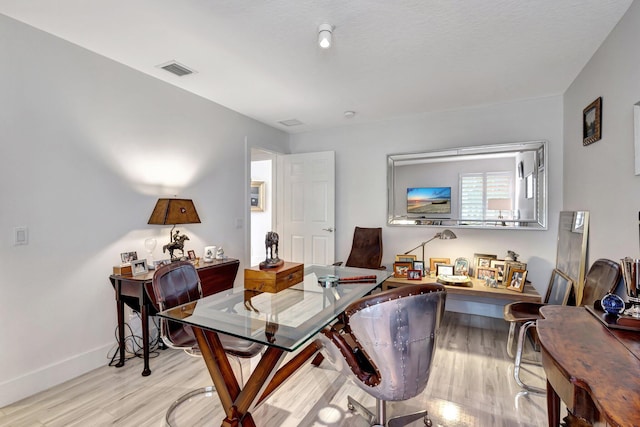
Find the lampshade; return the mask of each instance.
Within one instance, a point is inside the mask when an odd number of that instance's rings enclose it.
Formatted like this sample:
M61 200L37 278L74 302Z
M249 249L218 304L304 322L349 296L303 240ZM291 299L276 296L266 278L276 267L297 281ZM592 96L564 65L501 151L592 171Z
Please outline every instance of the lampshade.
M178 199L160 198L157 202L147 224L165 225L188 224L199 223L201 222L192 200L190 199Z
M333 27L329 24L321 24L318 29L318 43L321 48L326 49L331 48L332 38L332 33Z
M494 198L492 199L488 199L488 209L491 210L510 210L511 208L511 199L509 198Z
M440 239L445 239L443 240L452 239L457 239L457 237L455 234L455 233L448 229L446 229L441 232L436 234L436 238L437 237Z

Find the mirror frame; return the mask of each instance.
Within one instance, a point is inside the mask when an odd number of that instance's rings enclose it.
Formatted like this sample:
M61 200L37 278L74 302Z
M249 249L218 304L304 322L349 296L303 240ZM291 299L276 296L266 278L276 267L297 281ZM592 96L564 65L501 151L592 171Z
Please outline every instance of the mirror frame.
M445 227L452 228L481 228L515 230L547 230L548 194L548 181L547 177L548 159L547 140L533 141L432 150L422 152L391 154L387 155L387 224L393 226ZM519 153L534 152L534 165L531 173L534 184L533 192L534 198L533 217L524 219L496 220L482 220L455 218L456 214L452 212L449 218L435 218L435 221L425 216L412 216L408 214L398 214L396 200L401 203L406 204L406 193L398 194L394 191L397 178L397 168L405 164L426 164L468 160L495 159L501 157L516 157ZM518 171L514 170L516 182L522 181L524 186L525 177L518 177Z

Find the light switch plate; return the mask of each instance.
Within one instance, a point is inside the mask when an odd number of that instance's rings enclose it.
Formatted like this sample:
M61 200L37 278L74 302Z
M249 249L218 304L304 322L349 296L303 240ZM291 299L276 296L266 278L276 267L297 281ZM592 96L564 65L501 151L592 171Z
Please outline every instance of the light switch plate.
M27 245L28 243L28 228L26 227L15 227L14 230L14 244L15 246L20 245Z

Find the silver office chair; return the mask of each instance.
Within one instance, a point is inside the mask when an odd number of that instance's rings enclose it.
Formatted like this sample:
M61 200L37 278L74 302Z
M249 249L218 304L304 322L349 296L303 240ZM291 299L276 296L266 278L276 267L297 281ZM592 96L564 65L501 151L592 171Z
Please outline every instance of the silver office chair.
M154 273L152 284L157 301L160 310L165 310L173 307L200 299L202 294L200 280L195 268L189 261L182 261L159 267ZM191 356L200 356L197 341L191 327L177 322L172 322L165 319L160 319L160 335L165 344L170 348L183 350ZM250 358L260 353L264 346L250 341L223 334L219 334L220 339L227 353L240 358ZM202 394L210 394L216 391L214 386L208 386L191 391L179 397L168 409L165 418L167 425L171 426L171 415L179 405L197 395Z
M407 400L420 394L426 387L435 350L439 326L444 310L446 294L444 286L437 284L419 284L400 287L366 297L351 304L345 311L340 322L324 329L320 335L323 346L322 353L340 371L349 377L361 388L376 398L376 414L369 410L350 396L348 400L349 410L355 410L369 420L369 424L392 427L405 425L422 417L427 426L433 425L425 410L387 420L386 402Z

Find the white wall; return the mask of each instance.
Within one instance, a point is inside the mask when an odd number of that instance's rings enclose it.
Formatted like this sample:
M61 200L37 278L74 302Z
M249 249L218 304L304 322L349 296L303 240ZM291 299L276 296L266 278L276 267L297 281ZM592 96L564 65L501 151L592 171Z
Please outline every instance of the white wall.
M159 240L154 258L161 257L161 246L168 242L169 227L146 225L158 195L193 198L203 223L180 228L192 238L185 246L200 255L205 244L223 245L227 255L242 259L245 253L246 231L242 224L249 219L247 142L285 153L288 145L287 135L213 103L0 15L0 140L0 188L3 200L0 212L0 270L3 276L0 288L0 310L4 326L0 332L0 406L108 363L107 353L113 354L116 323L115 297L108 278L122 251L135 251L145 257L144 239L153 236ZM29 246L12 246L12 229L20 225L29 227Z
M640 176L634 176L633 105L640 100L640 51L637 44L640 39L640 2L635 1L616 27L580 73L564 95L564 206L566 210L590 210L589 263L601 257L617 260L625 256L639 257L638 214L640 210ZM582 114L585 107L601 95L602 99L602 139L586 147L582 145Z
M434 240L425 247L427 257L465 257L473 261L474 253L496 254L502 259L509 249L521 255L521 260L528 263L529 278L540 292L545 292L555 259L558 218L562 197L562 98L557 96L532 100L429 114L364 125L355 124L331 130L295 135L291 136L291 152L296 153L332 150L336 151L336 260L345 260L349 253L354 226L383 227L384 264L391 268L395 255L404 252L431 237L443 228L391 227L386 225L387 177L386 154L476 145L535 140L549 140L549 218L547 231L525 231L454 229L459 239L446 241Z

